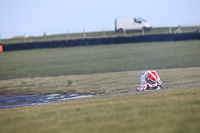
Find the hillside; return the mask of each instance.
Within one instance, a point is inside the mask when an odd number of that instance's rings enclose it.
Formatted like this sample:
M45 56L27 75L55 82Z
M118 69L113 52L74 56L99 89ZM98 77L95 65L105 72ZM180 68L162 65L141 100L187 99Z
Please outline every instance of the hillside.
M78 33L74 33L53 35L48 35L48 33L47 32L45 37L44 35L39 36L35 36L25 37L18 35L20 36L16 36L10 39L3 39L0 41L2 45L3 44L10 44L26 42L42 42L46 41L63 40L67 40L85 38L93 38L108 37L125 36L135 36L142 35L143 33L141 32L136 32L120 33L113 31L100 31L98 32ZM169 28L167 27L162 27L160 28L154 28L150 31L144 32L144 36L145 35L156 34L165 34L169 33ZM191 27L181 27L181 33L183 33L196 32L199 28L200 30L200 26L195 26ZM176 33L177 29L177 27L172 27L171 30L172 33Z

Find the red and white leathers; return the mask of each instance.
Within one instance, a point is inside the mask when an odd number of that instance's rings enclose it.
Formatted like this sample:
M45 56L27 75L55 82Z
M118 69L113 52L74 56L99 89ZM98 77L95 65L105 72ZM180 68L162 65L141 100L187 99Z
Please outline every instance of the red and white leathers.
M140 91L153 89L159 90L160 89L163 87L162 82L158 74L155 70L147 70L149 71L144 71L141 73L140 80Z

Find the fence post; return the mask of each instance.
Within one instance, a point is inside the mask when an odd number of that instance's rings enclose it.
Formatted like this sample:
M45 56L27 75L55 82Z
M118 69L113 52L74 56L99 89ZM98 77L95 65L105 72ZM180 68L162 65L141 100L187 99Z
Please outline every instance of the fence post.
M85 28L84 30L83 28L83 37L86 38Z
M1 33L0 35L0 44L1 42Z
M124 29L124 36L126 36L126 29Z
M69 36L68 31L67 29L66 35L66 39L69 39Z
M144 28L142 28L142 35L144 35Z
M172 31L171 27L169 27L169 28L169 32L171 35Z
M105 30L103 28L103 37L106 37Z
M25 42L26 41L25 34L24 32L23 42Z
M44 37L44 40L46 40L46 32L44 32L44 36L43 34Z

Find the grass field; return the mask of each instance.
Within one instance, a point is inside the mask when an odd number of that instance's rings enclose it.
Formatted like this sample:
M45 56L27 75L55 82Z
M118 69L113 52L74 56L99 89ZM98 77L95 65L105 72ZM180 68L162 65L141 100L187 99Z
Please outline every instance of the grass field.
M76 74L104 72L126 71L129 70L154 69L166 68L187 67L200 66L200 57L199 53L200 47L200 43L199 39L194 41L167 42L149 43L141 43L119 44L95 46L80 47L64 48L48 49L32 50L21 51L5 52L0 54L0 79L21 77L36 76L61 75L66 74Z
M55 35L48 35L48 32L46 38L43 37L43 33L41 36L32 36L23 38L24 34L23 32L23 35L19 35L20 37L13 38L9 39L3 39L1 40L1 44L11 44L15 43L30 42L40 42L47 41L60 40L64 40L77 39L84 38L84 37L83 33L71 33L65 34L67 33ZM104 31L100 31L98 32L92 32L86 33L86 38L92 38L109 37L124 36L124 34L125 33L120 33L113 31L105 31L105 33L102 32ZM145 35L156 34L165 34L169 32L169 27L161 27L159 28L154 28L150 31L145 32ZM188 27L182 27L182 33L196 32L195 31L199 29L200 29L200 26L192 26ZM127 36L135 36L142 35L142 32L129 32L125 34ZM172 27L171 29L173 34L177 29L177 27Z
M52 133L56 132L83 133L98 133L103 132L108 133L119 132L130 133L134 132L141 133L166 133L170 132L179 133L195 133L200 132L199 124L200 120L200 57L199 53L200 47L200 41L182 41L178 42L148 43L109 45L83 47L65 48L47 49L20 51L5 52L0 54L0 94L3 95L9 94L10 95L62 93L79 93L96 94L96 96L88 98L72 100L60 101L44 105L6 109L0 109L0 132L5 133L26 133L45 132ZM163 89L159 91L151 91L137 92L135 88L139 86L139 76L143 69L156 69L159 74L164 85ZM61 75L59 76L47 76L49 75ZM72 75L79 73L81 75Z
M0 80L0 95L17 95L21 94L22 95L27 94L25 95L32 94L53 94L57 93L64 94L72 94L76 93L81 94L102 94L110 96L113 95L120 95L128 93L137 93L135 88L139 87L139 79L142 69L137 71L131 71L107 73L88 74L82 75L70 75L51 77L45 77L25 78L5 80ZM164 84L164 88L163 91L179 90L191 88L198 88L200 85L199 80L200 82L200 67L192 67L190 68L185 68L165 69L161 69L157 70Z
M48 133L54 133L56 132L63 133L67 132L72 133L103 133L129 133L133 132L142 133L169 133L167 132L176 133L196 133L200 131L199 122L200 124L200 113L199 115L200 107L200 89L192 89L188 90L162 93L157 93L138 95L131 95L127 96L88 100L78 100L67 102L60 102L48 104L46 105L8 109L0 110L0 127L2 133L9 133L13 132L18 133L33 133L37 132Z

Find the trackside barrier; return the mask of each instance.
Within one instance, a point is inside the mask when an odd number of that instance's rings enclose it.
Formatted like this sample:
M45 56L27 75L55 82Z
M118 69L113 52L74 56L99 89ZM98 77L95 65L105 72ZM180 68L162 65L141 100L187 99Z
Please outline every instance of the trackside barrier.
M3 45L0 45L0 52L3 52Z
M84 46L95 45L117 44L126 43L131 43L150 42L157 42L174 41L193 40L200 40L200 33L184 33L180 34L160 34L150 35L132 36L113 37L101 38L94 38L90 39L84 38L85 39L67 40L54 41L44 42L38 42L26 43L8 44L4 44L3 47L4 51L23 50L35 49L46 48L66 47Z

